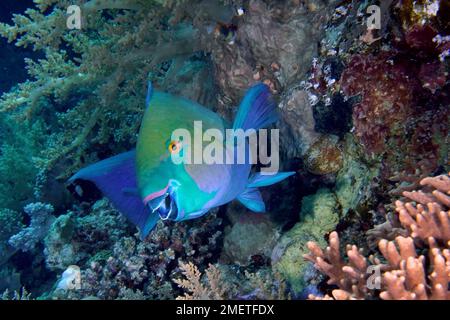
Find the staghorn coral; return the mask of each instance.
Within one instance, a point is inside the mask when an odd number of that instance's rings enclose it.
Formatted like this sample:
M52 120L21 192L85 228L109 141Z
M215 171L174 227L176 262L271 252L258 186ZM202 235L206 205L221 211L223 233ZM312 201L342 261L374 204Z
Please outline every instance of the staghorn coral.
M373 255L368 258L364 256L363 251L354 246L347 245L346 252L346 260L341 254L338 234L334 231L330 234L329 245L324 252L317 243L307 242L310 253L304 256L308 261L313 262L316 268L329 277L328 284L337 285L339 289L332 290L332 297L339 300L373 298L378 296L378 290L369 290L369 281L374 281L367 267L377 268L381 273L375 281L382 285L379 295L380 299L450 299L450 293L448 287L450 280L450 254L448 241L450 216L450 179L448 175L421 179L422 191L404 192L404 196L412 201L405 203L401 201L396 201L396 210L400 217L400 222L405 229L406 237L398 236L393 242L383 239L379 241L378 248L385 262ZM421 248L428 247L429 257L428 263ZM315 300L319 297L310 296ZM327 294L326 299L332 298Z
M416 163L415 169L411 172L404 171L395 173L394 175L389 178L390 181L395 183L395 187L393 189L389 190L389 194L393 196L399 196L401 197L404 191L412 191L417 189L420 185L420 181L424 178L432 174L436 166L436 162L435 159L424 159Z
M340 288L332 291L333 297L338 300L357 299L362 299L368 295L368 290L366 286L366 273L368 262L356 246L347 245L346 250L348 259L348 263L341 257L339 238L337 232L331 232L329 239L329 245L324 252L316 242L308 242L307 246L310 253L303 256L305 259L314 263L315 267L321 272L326 274L330 279L326 282L330 285L336 285Z

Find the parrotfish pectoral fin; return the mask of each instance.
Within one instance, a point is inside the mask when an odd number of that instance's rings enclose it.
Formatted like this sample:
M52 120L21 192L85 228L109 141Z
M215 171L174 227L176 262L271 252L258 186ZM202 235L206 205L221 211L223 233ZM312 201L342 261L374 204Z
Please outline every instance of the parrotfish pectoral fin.
M148 108L152 97L153 95L153 86L151 82L149 80L148 82L147 95L146 97L145 108Z
M137 192L136 168L135 165L136 151L132 150L101 161L82 169L69 179L70 184L78 179L85 180L93 182L121 213L125 215L128 219L140 229L141 233L141 237L145 237L155 225L158 217L156 213L151 215L150 211L143 203Z
M268 186L279 182L296 173L294 172L281 172L271 175L264 175L259 172L251 176L248 181L247 188L255 188Z
M246 207L251 210L255 212L265 212L265 205L261 195L258 189L256 188L247 188L244 192L237 197L237 201L238 200Z
M249 129L253 129L257 130L267 126L272 123L278 120L277 108L269 89L265 84L259 83L250 88L247 92L241 103L233 125L233 129L241 129L245 130Z

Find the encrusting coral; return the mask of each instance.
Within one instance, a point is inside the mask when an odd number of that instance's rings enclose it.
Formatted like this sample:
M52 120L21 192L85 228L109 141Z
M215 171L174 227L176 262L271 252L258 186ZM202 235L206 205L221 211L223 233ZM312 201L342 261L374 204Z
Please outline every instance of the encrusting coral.
M399 236L394 241L380 240L378 244L379 251L385 261L373 255L368 258L364 256L363 251L354 246L346 245L346 259L341 255L339 239L337 232L331 232L329 239L329 245L324 252L316 243L312 242L307 243L310 252L304 258L314 263L317 269L329 277L328 285L337 285L339 289L332 290L332 297L338 300L374 298L378 296L382 299L408 299L412 300L435 299L450 299L450 292L448 287L450 280L450 179L449 174L435 177L428 177L421 180L422 190L402 193L409 201L397 201L395 205L402 225L406 232L407 237ZM319 299L320 297L310 295L310 299ZM425 259L427 250L430 259ZM373 271L379 272L373 278ZM327 294L324 299L332 299Z

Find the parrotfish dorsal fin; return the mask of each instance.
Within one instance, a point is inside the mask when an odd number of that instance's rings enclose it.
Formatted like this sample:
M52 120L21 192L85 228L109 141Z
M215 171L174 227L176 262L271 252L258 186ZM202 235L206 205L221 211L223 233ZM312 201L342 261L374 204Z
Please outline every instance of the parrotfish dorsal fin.
M145 108L148 108L152 97L153 95L153 86L151 82L152 81L148 81L147 95L146 98L145 104Z
M278 120L277 108L267 85L260 83L255 85L248 90L241 103L233 125L233 129L242 129L246 130L251 128L257 130L267 126L272 123Z
M98 162L82 169L69 179L70 184L78 179L92 181L121 213L125 215L129 220L139 228L141 238L145 238L156 224L159 218L158 213L151 213L149 209L145 207L137 191L136 168L135 161L136 154L135 150L126 152Z

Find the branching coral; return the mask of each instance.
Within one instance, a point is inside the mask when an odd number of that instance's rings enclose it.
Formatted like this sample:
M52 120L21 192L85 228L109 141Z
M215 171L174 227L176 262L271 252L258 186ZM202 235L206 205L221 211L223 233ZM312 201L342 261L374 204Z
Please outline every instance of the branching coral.
M396 299L409 300L450 300L450 293L448 287L450 280L450 253L449 249L441 249L430 245L430 257L431 272L427 275L426 259L424 255L417 256L413 238L396 237L396 243L383 240L381 240L379 244L380 251L388 262L389 270L382 274L383 291L379 294L381 299L390 300ZM397 249L395 243L400 248Z
M19 291L15 291L12 293L11 294L9 290L5 290L2 294L0 298L0 300L31 300L31 293L28 293L26 289L24 288L23 288Z
M184 275L185 279L174 279L174 281L178 286L186 291L185 296L176 298L182 300L220 300L225 299L227 290L221 277L218 268L210 264L205 272L206 280L204 285L201 280L201 273L195 265L191 263L182 263L181 261L179 266L183 275Z
M406 228L412 237L427 241L429 246L436 241L442 243L448 247L450 246L450 211L445 209L450 207L450 178L446 175L442 175L438 177L430 177L422 179L420 183L424 188L422 190L403 193L405 197L413 201L405 203L401 201L396 201L396 210L398 213L401 224Z
M243 273L239 272L231 265L226 265L220 264L208 266L203 273L199 270L197 266L191 263L184 263L180 262L179 268L184 278L177 278L172 280L184 291L184 296L178 296L177 299L182 300L207 300L212 299L219 300L228 299L251 300L283 300L290 299L285 281L282 278L280 274L273 274L270 269L261 269L257 272L252 273L246 270Z
M338 300L357 299L363 299L368 293L366 285L366 272L368 264L367 260L357 247L348 245L346 250L348 262L344 261L343 257L341 256L339 238L336 232L331 232L329 240L329 245L324 252L315 242L308 242L307 246L311 252L303 257L308 260L314 263L316 268L330 278L327 283L330 285L336 285L340 288L332 291L333 297Z
M365 257L362 251L355 246L348 245L346 251L346 260L341 254L338 234L334 232L330 234L329 245L324 252L315 242L308 242L310 253L305 255L306 259L314 263L316 268L329 277L328 284L338 286L339 289L332 290L332 296L336 299L360 299L378 297L378 291L372 289L381 289L380 298L385 299L450 299L450 292L448 287L450 280L450 252L449 248L450 216L450 179L448 175L421 179L422 191L404 192L404 196L410 200L409 202L396 201L396 208L407 237L398 236L394 241L380 240L378 244L379 250L385 262L375 256ZM370 287L371 281L378 282L382 287ZM374 279L370 271L375 271L379 273ZM425 256L424 249L428 249L429 261Z

